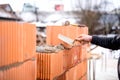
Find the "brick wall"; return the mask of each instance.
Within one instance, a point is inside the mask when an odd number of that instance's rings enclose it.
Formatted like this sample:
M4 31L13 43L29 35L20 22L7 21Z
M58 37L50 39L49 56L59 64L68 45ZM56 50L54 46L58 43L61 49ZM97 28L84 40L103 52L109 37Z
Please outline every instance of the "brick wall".
M35 25L33 25L26 23L10 21L0 21L0 80L35 80L36 78L36 57L35 59L36 53L35 55L36 51L36 29Z
M63 50L57 53L38 53L37 62L38 65L37 72L38 70L37 74L38 74L37 76L38 80L43 80L41 79L48 80L87 80L87 50L88 46L86 43L86 45L76 46L72 47L72 48L67 50ZM88 28L85 26L80 27L70 26L47 26L47 33L46 44L55 46L56 45L57 45L61 43L64 45L68 45L62 41L58 39L58 34L60 34L64 35L73 39L80 35L81 34L88 34ZM43 78L43 75L45 75L44 71L41 70L45 70L43 69L50 71L49 74L46 73L47 76ZM43 66L42 62L43 63L44 62L47 61L46 63L47 64ZM46 58L43 58L42 56L47 56L46 57ZM61 70L60 72L58 68L61 68ZM48 57L50 58L47 58L48 55L50 55L52 55ZM52 65L54 66L50 67L48 66ZM55 71L59 71L58 73ZM45 78L47 77L49 76L49 78ZM43 55L41 56L40 58L40 55ZM43 60L40 59L45 59ZM54 56L55 55L57 56Z

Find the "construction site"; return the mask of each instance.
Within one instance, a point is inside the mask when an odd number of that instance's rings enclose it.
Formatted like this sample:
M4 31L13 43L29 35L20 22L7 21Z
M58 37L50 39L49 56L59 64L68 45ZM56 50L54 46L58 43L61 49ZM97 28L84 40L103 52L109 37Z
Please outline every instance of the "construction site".
M119 55L120 51L118 50L113 50L104 48L100 46L95 45L89 42L83 42L75 41L75 38L82 34L90 35L97 35L101 36L105 35L107 37L115 36L115 34L119 34L120 30L119 23L119 19L118 17L117 19L115 14L107 14L108 17L113 16L113 20L117 20L115 23L108 26L95 22L99 22L102 18L103 19L106 14L103 11L102 14L103 16L94 16L98 14L97 12L86 10L86 15L80 11L65 11L63 10L65 6L63 4L59 4L55 3L54 8L57 11L47 12L43 11L39 12L37 7L27 3L22 6L24 6L21 12L14 12L10 4L0 4L0 80L119 80L118 77L118 72L117 68ZM91 19L94 20L93 22L86 17L91 16ZM106 23L107 25L107 20L108 19L108 25L109 23L109 18L107 18ZM117 22L118 20L118 26L117 24L116 26ZM76 10L78 10L77 7ZM84 19L83 16L84 15ZM99 21L98 18L99 17Z

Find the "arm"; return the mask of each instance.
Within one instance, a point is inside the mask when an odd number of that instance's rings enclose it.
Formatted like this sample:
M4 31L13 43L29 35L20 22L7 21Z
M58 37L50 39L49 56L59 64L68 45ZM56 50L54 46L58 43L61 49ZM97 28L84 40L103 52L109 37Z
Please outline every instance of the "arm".
M93 44L98 45L102 47L115 50L120 49L120 36L116 36L111 38L105 37L92 36L83 34L81 35L74 40L76 40L82 42L80 41L84 41L87 42L85 41L90 42Z
M115 50L120 49L120 36L116 36L111 38L104 37L92 36L91 44L92 43L98 45L102 47Z

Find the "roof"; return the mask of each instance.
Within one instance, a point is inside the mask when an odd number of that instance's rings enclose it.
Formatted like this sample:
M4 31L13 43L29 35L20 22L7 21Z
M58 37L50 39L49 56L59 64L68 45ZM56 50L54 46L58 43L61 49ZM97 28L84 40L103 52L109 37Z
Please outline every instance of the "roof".
M0 4L0 19L5 19L6 21L8 17L8 21L9 19L12 20L20 20L20 19L15 13L12 9L10 5L8 4Z

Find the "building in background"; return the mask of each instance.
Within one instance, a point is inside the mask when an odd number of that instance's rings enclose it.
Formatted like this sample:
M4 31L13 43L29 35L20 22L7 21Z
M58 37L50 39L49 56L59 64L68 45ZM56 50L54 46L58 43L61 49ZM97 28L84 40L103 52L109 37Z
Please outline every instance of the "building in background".
M30 3L30 4L35 6L39 8L40 11L49 11L47 12L52 11L57 11L55 10L59 11L57 10L64 11L71 11L80 9L80 7L78 6L82 5L82 8L86 3L86 1L87 1L87 4L89 1L89 4L93 3L91 4L96 4L100 2L101 0L94 1L94 0L84 0L85 1L81 0L27 0L21 1L17 0L13 1L15 0L4 0L0 2L0 4L7 3L9 3L15 12L16 11L22 11L22 10L24 3ZM59 10L58 8L59 6Z
M102 2L109 2L110 5L107 7L106 6L106 10L110 11L114 9L114 8L118 8L120 6L119 2L120 4L120 1L118 0L96 0L98 1L94 0L25 0L21 1L17 0L1 0L0 3L1 4L9 3L15 12L16 11L22 11L22 6L23 8L24 3L31 3L31 4L36 6L39 7L40 11L55 11L55 7L56 5L60 5L64 6L64 9L62 10L67 11L77 10L81 8L79 6L85 7L85 5L89 5L89 4L94 5L98 4ZM104 4L103 7L105 6ZM89 7L91 6L87 6Z

